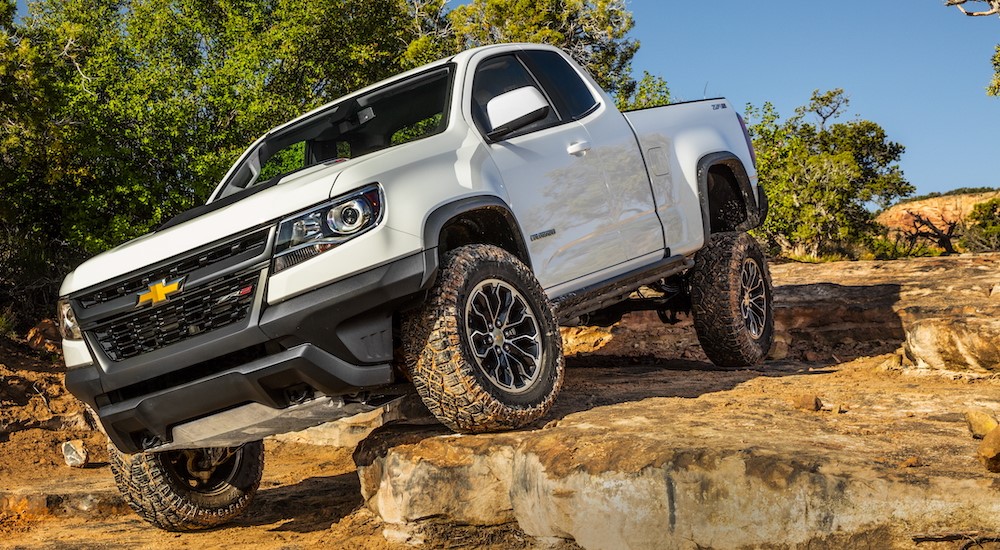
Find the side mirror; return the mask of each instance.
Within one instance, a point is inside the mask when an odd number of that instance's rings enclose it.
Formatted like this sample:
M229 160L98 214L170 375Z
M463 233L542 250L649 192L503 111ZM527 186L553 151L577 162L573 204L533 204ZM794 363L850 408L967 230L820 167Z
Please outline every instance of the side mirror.
M547 116L550 106L539 90L532 86L526 86L499 95L491 99L486 105L487 117L491 130L486 136L491 140L496 140Z

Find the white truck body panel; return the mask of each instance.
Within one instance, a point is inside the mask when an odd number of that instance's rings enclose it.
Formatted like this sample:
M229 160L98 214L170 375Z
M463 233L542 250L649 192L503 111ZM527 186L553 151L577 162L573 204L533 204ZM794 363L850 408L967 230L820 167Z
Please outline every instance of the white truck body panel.
M756 170L739 125L734 125L735 111L726 99L714 99L627 112L623 114L633 127L645 160L657 212L663 225L667 245L673 253L692 254L704 245L705 239L703 221L690 214L700 208L702 191L698 186L698 162L707 155L718 152L729 152L739 156L755 189L757 184Z
M669 247L672 253L693 254L704 242L702 221L688 214L698 209L697 161L708 152L735 151L747 167L753 166L738 126L732 123L734 112L725 100L674 105L619 114L608 97L585 72L580 74L601 104L582 120L490 144L472 128L470 102L475 63L488 56L523 50L526 45L510 45L463 52L451 60L466 69L455 74L455 88L462 91L450 105L451 124L444 133L332 166L315 166L287 176L279 185L187 223L137 239L85 262L65 279L60 292L65 295L170 258L198 246L267 223L372 182L381 182L386 194L386 223L357 241L342 245L335 258L316 259L271 276L266 301L275 303L371 267L373 249L380 261L390 261L421 250L424 222L433 209L463 196L482 194L496 196L508 203L518 220L538 279L553 297L576 279L581 284L621 270L624 263ZM328 104L270 131L269 136L330 108ZM667 169L665 173L650 173L644 155ZM577 144L587 144L587 150L575 156L567 150ZM399 80L427 70L422 67L392 80ZM552 229L556 233L548 238L531 238ZM373 86L345 97L355 97L378 87ZM247 150L242 159L268 136L263 137ZM220 197L221 184L210 200ZM641 147L634 146L637 134Z

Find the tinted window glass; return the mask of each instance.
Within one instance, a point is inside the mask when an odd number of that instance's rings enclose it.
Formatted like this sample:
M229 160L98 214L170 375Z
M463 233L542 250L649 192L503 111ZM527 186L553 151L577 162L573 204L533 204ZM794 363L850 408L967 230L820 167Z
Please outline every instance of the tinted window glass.
M475 122L483 134L489 133L492 129L487 118L486 104L492 99L504 93L528 86L533 86L537 88L537 84L525 68L514 55L504 55L484 61L477 69L473 85L473 102L472 109ZM557 115L551 108L546 118L531 124L516 133L521 134L550 125L559 120Z
M257 184L321 163L330 163L358 157L381 149L402 144L443 132L447 124L446 116L451 88L451 69L446 67L389 84L365 94L328 107L310 118L270 135L245 156L217 198L225 197Z
M589 112L597 103L590 90L574 68L561 56L555 52L534 50L521 53L535 75L557 104L560 110L568 118L577 119Z

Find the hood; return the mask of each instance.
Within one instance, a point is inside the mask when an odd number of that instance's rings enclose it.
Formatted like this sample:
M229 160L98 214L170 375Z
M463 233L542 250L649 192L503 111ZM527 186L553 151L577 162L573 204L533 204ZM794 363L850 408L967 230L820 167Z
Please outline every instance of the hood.
M220 207L198 207L191 212L204 212L180 223L165 223L165 228L142 236L87 260L65 278L59 292L63 296L148 267L202 246L242 233L325 201L332 196L334 183L344 167L355 162L345 162L331 166L321 165L289 175L279 184L255 193L250 193L242 199Z

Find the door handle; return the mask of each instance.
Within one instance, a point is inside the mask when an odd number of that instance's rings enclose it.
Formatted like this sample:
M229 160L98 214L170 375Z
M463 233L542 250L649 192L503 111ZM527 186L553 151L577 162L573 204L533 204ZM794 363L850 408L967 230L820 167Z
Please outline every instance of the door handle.
M570 144L567 148L567 153L574 156L582 156L591 150L591 144L587 141L581 141Z

